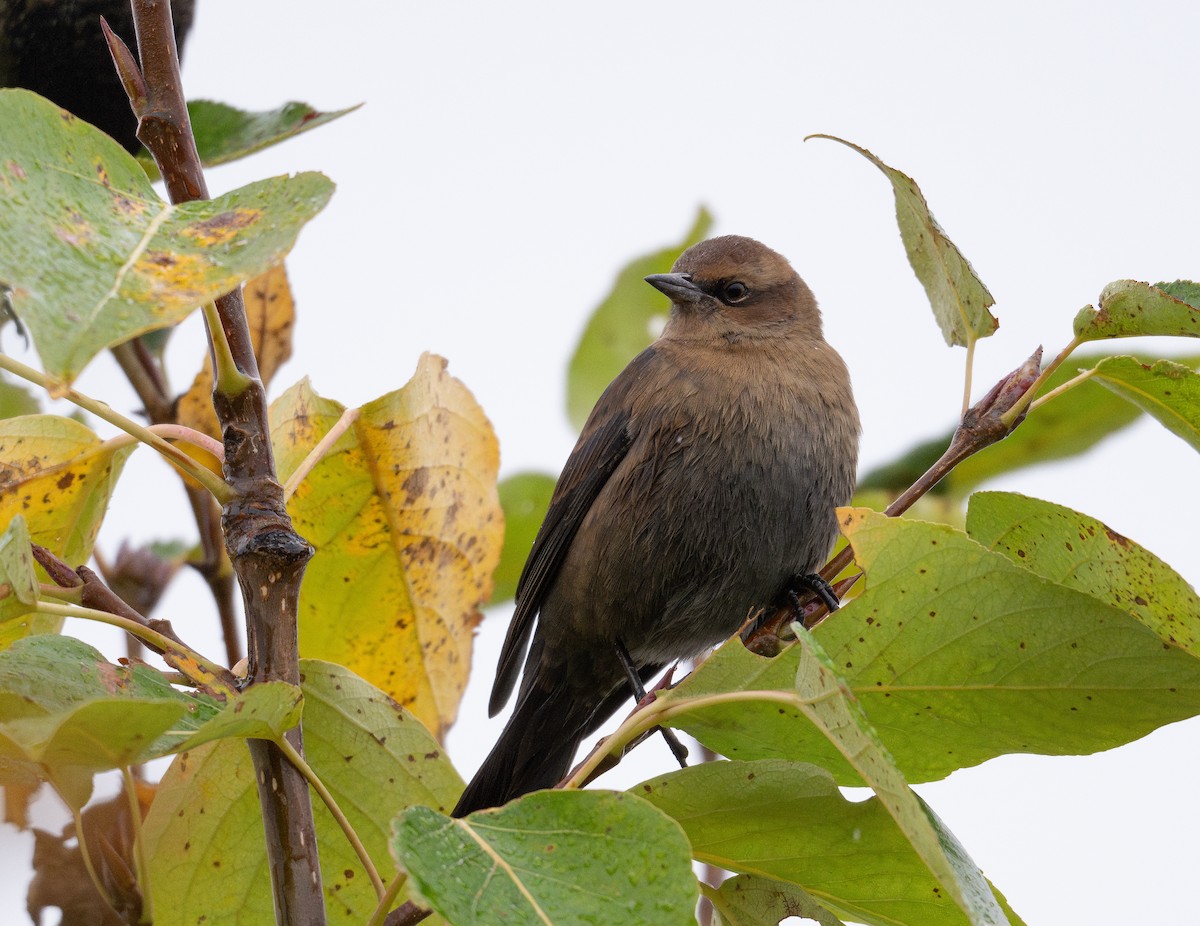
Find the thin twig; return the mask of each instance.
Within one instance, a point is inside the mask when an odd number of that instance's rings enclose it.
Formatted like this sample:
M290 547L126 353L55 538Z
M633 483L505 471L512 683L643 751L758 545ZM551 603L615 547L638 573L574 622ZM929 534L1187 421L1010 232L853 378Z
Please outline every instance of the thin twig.
M1029 406L1029 411L1033 411L1050 401L1092 378L1098 371L1094 368L1084 371L1034 400Z
M175 642L135 620L97 609L40 600L36 609L38 613L89 620L113 626L135 636L173 665L177 662L186 665L181 655L206 671L206 676L175 665L192 684L210 691L215 695L226 697L237 697L236 685L226 683L223 678L229 674L227 669L206 659L194 650Z
M192 445L209 453L219 460L224 460L224 450L223 445L208 435L187 426L173 423L162 423L148 426L147 430L165 439L172 439Z
M112 347L111 351L141 402L146 415L152 423L165 423L173 420L172 408L166 392L162 386L160 372L145 361L150 357L144 348L139 352L135 347L141 344L140 339L134 339Z
M179 638L169 621L144 617L110 589L86 565L73 569L46 548L34 544L32 548L35 559L58 585L68 590L73 599L78 594L80 605L39 600L37 610L62 616L88 619L116 626L135 636L161 655L174 668L182 672L196 684L223 697L237 694L237 681L229 670L205 658Z

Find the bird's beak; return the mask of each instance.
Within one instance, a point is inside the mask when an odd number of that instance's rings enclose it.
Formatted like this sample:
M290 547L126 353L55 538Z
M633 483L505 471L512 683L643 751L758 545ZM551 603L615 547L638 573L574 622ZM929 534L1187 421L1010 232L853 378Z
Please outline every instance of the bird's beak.
M667 273L665 274L653 274L645 277L645 281L669 297L673 303L684 305L697 303L707 295L693 281L690 273Z

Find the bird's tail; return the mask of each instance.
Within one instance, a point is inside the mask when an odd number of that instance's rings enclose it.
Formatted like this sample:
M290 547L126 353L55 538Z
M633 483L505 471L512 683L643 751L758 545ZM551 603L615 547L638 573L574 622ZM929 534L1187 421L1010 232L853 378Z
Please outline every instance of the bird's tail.
M567 775L575 752L586 733L597 707L552 686L544 687L535 683L523 691L514 712L492 750L468 785L451 815L459 818L477 810L499 806L530 791L552 787Z

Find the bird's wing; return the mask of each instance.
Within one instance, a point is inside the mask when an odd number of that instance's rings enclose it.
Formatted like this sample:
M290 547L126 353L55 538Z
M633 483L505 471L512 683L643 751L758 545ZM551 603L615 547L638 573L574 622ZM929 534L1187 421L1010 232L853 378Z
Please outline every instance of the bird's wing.
M630 390L642 379L655 357L654 347L650 347L637 356L609 386L598 401L561 473L549 505L547 514L537 535L517 585L515 611L502 649L489 705L489 713L492 717L504 707L515 685L523 656L536 616L578 529L598 494L627 453L633 439L630 429Z

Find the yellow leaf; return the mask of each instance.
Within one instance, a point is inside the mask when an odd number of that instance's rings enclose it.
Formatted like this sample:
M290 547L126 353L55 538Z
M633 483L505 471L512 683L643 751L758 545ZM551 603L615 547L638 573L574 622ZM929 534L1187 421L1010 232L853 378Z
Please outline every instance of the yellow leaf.
M0 525L7 525L19 513L27 520L32 541L46 547L70 565L81 565L89 558L114 485L133 444L101 441L89 428L71 419L52 415L30 415L0 421ZM33 615L28 618L7 622L0 631L0 650L5 649L15 640L36 630L56 629Z
M300 626L302 656L341 663L388 693L440 736L454 720L469 672L473 630L481 618L479 608L488 597L503 538L503 518L496 491L499 451L491 426L467 389L446 372L446 360L425 354L409 384L362 407L357 419L298 487L288 506L296 527L317 549L301 589ZM304 380L272 404L272 440L281 477L289 475L342 416L344 406L319 397Z

